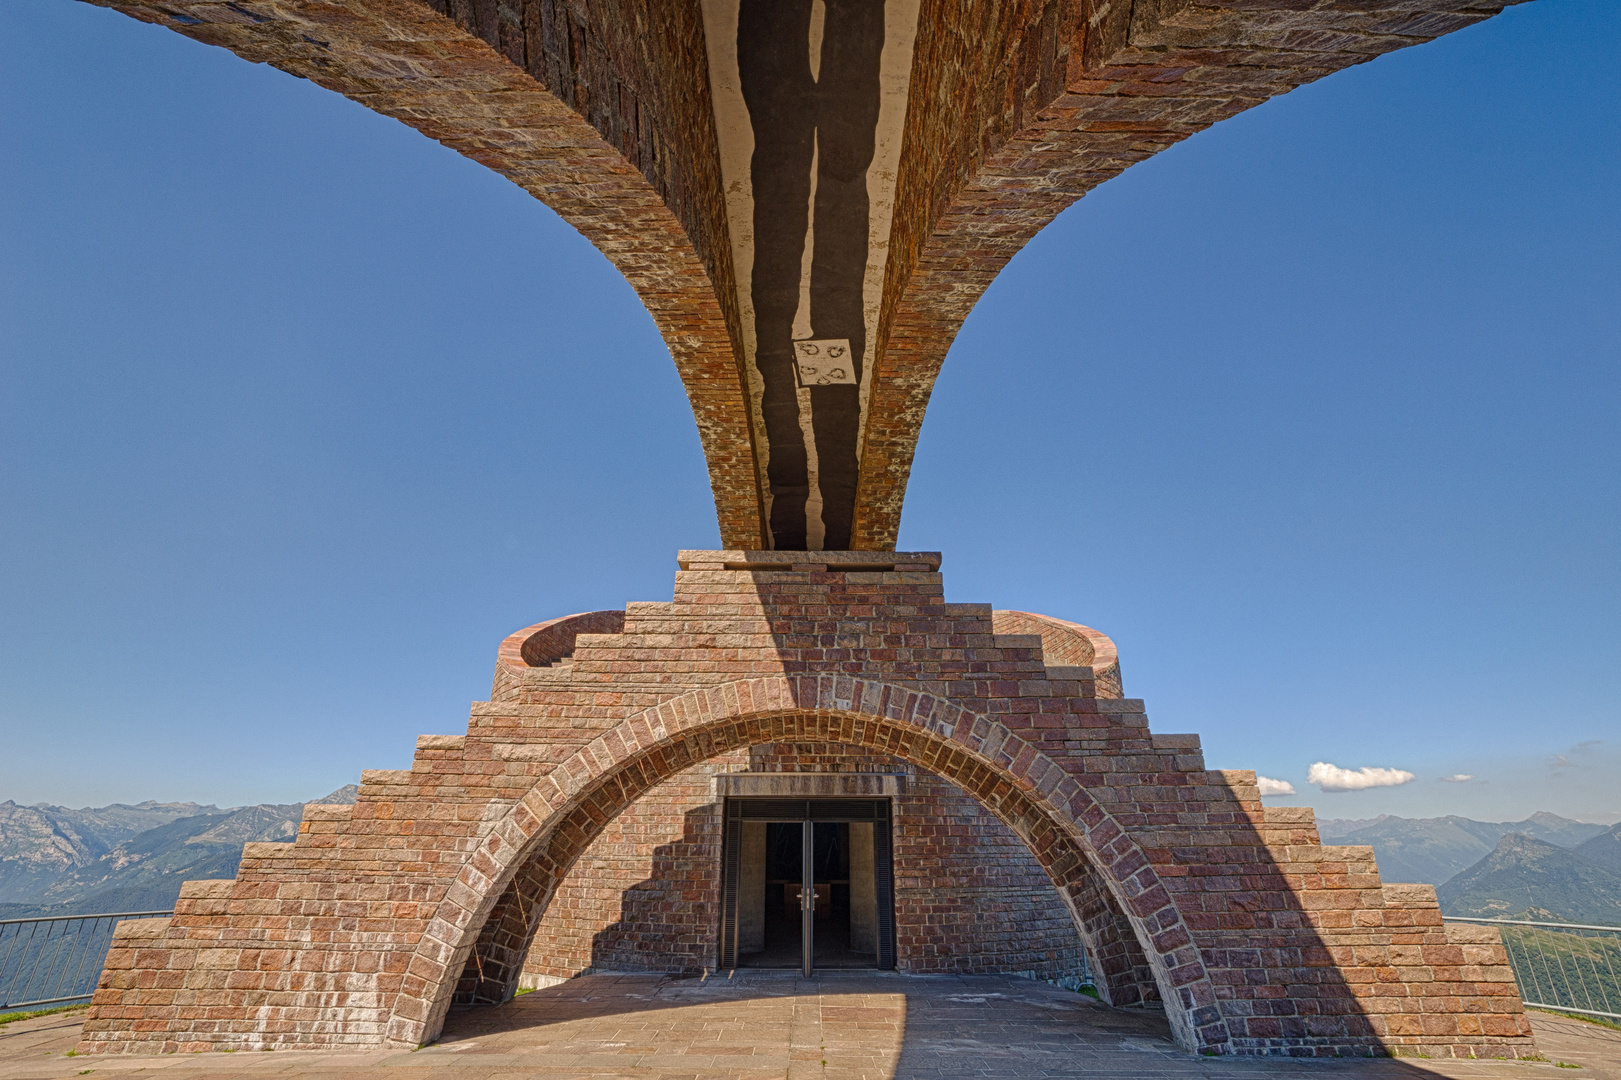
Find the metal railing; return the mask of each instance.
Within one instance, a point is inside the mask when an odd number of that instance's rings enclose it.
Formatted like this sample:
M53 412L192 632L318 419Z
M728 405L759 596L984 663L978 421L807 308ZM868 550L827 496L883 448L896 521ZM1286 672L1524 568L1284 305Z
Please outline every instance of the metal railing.
M29 1007L65 1004L90 998L110 947L114 927L119 920L170 916L172 911L44 917L0 920L0 1011Z
M1621 1020L1621 927L1500 919L1445 916L1446 921L1497 926L1526 1006Z

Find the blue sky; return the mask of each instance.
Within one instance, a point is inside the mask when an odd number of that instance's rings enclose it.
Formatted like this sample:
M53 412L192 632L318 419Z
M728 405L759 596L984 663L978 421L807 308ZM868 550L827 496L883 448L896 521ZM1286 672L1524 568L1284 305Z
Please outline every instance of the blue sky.
M1325 817L1456 813L1502 821L1543 809L1592 820L1621 819L1621 197L1621 6L1601 0L1535 0L1477 27L1336 75L1219 125L1111 181L1069 210L1009 266L967 323L934 394L910 486L901 547L944 551L948 597L1053 613L1098 627L1119 643L1128 694L1145 697L1155 730L1201 732L1211 767L1251 768L1288 782ZM416 733L464 731L469 701L486 696L499 638L542 617L670 596L675 549L719 543L698 439L680 384L648 316L605 260L542 205L480 166L312 84L72 0L7 0L0 16L0 569L0 799L80 805L159 798L232 804L314 798L372 768L405 767ZM1412 771L1409 784L1329 794L1305 782L1314 761Z

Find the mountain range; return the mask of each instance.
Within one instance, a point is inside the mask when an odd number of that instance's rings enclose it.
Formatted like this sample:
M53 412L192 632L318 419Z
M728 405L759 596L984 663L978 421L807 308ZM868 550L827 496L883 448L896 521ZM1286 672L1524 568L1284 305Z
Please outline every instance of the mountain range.
M0 802L0 917L165 910L172 908L182 881L234 877L246 841L290 841L296 834L305 804L268 804L224 809L190 802L157 802L79 809L47 805L22 806ZM1490 823L1455 816L1415 819L1387 816L1364 820L1322 819L1319 833L1325 843L1371 845L1384 881L1433 883L1446 914L1621 925L1621 825L1606 827L1539 812L1520 822ZM352 784L313 802L354 803L359 791Z
M1621 876L1581 856L1581 847L1572 850L1524 835L1508 834L1485 858L1440 886L1437 891L1445 914L1492 918L1507 918L1615 926L1621 924Z
M1576 821L1541 811L1519 822L1487 823L1456 816L1414 819L1385 815L1365 820L1323 819L1317 823L1323 843L1372 846L1384 881L1422 883L1439 886L1486 857L1505 835L1518 834L1569 849L1608 831L1606 826Z
M1421 882L1435 885L1444 912L1448 915L1610 925L1621 925L1621 824L1608 826L1579 822L1548 813L1538 813L1520 822L1489 823L1458 817L1411 819L1385 815L1367 820L1324 819L1318 825L1324 843L1372 846L1383 880L1389 882Z
M182 881L234 877L246 841L289 841L296 835L305 804L269 804L225 809L193 803L146 803L79 809L48 805L20 806L11 801L0 803L0 919L35 915L172 909ZM313 803L354 803L359 789L351 784Z

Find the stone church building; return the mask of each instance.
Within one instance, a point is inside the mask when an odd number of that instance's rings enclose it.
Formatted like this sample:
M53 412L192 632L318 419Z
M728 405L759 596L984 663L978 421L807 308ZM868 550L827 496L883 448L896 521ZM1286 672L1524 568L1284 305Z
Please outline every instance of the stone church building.
M685 769L652 789L621 813L584 852L540 921L518 985L540 987L589 971L649 971L697 974L734 968L879 968L918 973L1009 973L1077 985L1089 975L1088 959L1066 902L1018 835L952 782L899 758L829 742L787 741L750 746ZM537 641L565 641L568 629L582 625L623 629L623 612L600 612L538 624L503 642L496 699L529 700L518 686L556 685L573 671L572 659L549 659ZM1088 628L1018 611L992 614L993 631L1047 636L1077 666L1102 668L1107 693L1119 694L1119 674L1109 639ZM510 663L526 656L545 663L538 671ZM812 902L801 903L808 883Z
M1496 931L1444 924L1432 887L1384 882L1369 848L1322 846L1310 810L1263 807L1252 771L1206 769L1196 735L1152 732L1144 702L1126 696L1114 647L1105 635L1066 619L947 600L939 553L896 551L906 485L932 387L958 329L1002 267L1048 222L1099 184L1214 124L1309 82L1493 17L1506 0L91 0L151 24L312 81L476 160L540 199L600 249L641 296L681 378L705 454L722 550L679 552L670 596L536 624L501 643L491 697L418 741L411 769L364 772L355 806L308 806L296 843L248 845L235 879L187 883L173 917L121 923L83 1030L85 1053L422 1044L435 1040L452 1005L498 1007L518 992L590 971L733 972L755 968L1011 973L1063 983L1089 973L1106 1003L1161 1008L1180 1047L1204 1054L1527 1056L1536 1050ZM1109 271L1108 252L1076 250L1074 289ZM1083 457L1063 498L1095 499ZM1234 666L1249 663L1242 641L1211 641ZM1107 366L1080 329L1074 362ZM529 477L513 476L514 498L545 498Z

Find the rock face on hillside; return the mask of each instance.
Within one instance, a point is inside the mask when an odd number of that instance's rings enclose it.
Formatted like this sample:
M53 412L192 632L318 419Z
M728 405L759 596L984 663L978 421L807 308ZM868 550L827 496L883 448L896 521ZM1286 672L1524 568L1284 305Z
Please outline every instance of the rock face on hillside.
M1504 836L1488 856L1440 887L1437 892L1444 912L1450 915L1612 925L1621 925L1621 877L1565 848L1517 833Z
M134 805L116 804L101 808L71 809L50 805L20 806L10 801L0 803L0 903L26 902L69 873L92 864L121 843L141 833L184 818L217 811L215 807L196 804L146 802Z
M183 881L235 876L244 844L251 841L289 841L296 835L305 804L268 804L225 810L193 803L156 803L77 810L46 806L26 807L0 803L0 917L171 909ZM313 803L354 803L359 789L351 784Z
M1607 831L1605 826L1574 821L1551 813L1540 812L1523 821L1502 823L1482 822L1456 816L1420 819L1385 816L1369 820L1320 820L1319 829L1324 842L1372 846L1384 880L1441 885L1487 856L1504 835L1518 834L1569 849Z

